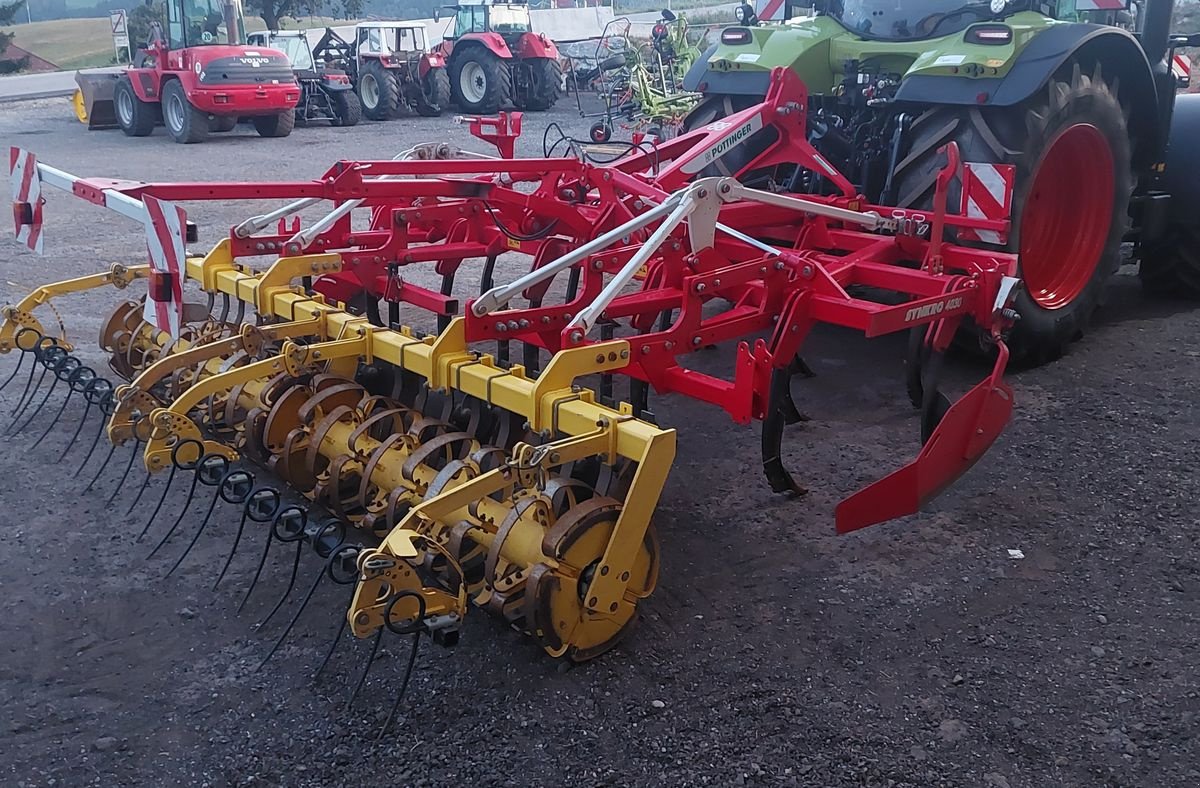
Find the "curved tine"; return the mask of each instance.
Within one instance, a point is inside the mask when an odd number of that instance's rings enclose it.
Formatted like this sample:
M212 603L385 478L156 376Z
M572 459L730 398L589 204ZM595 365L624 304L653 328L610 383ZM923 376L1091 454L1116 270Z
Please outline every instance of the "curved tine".
M260 671L281 646L288 636L314 594L333 562L337 558L339 551L336 549L324 562L299 607L288 624L275 643L270 651L256 669ZM302 546L304 541L298 541L298 546Z
M80 464L76 471L76 475L82 472L99 443L100 438L104 435L106 423L104 419L101 419L92 443L89 450ZM102 473L104 468L104 464L102 464L100 469ZM86 488L90 490L91 484ZM108 456L111 457L111 450ZM106 457L105 463L108 462Z
M66 396L52 419L51 419L43 433L34 441L34 445L40 444L58 424L60 419L71 399L74 393L74 389L69 388Z
M159 500L155 508L146 522L136 541L141 541L147 533L150 526L160 511L165 501L174 479L177 467L173 463L167 480ZM149 483L151 475L148 471L146 479L143 485L143 491Z
M239 469L235 470L227 470L217 486L205 516L186 549L165 576L168 577L176 571L197 543L209 522L218 502L223 500L229 503L244 503L244 499L239 501L237 497L240 493L238 486L244 479L249 478L252 485L253 476L246 471ZM233 486L227 490L227 486L232 479L237 479Z
M61 462L69 452L74 443L77 439L87 421L92 404L89 400L81 417L79 424L66 446L58 457L57 462Z
M216 580L211 588L212 591L216 591L221 581L227 573L243 535L248 516L247 507L243 507L243 510L233 543L220 572Z
M151 471L147 470L143 481L140 486L137 494L128 508L125 513L127 515L131 514L144 493L148 487L152 478Z
M85 493L89 492L102 475L117 448L117 444L110 444L110 447L104 459L96 473L83 492ZM102 422L101 427L101 432L103 432L104 425Z
M272 529L267 529L267 538L255 572L251 583L237 609L235 614L240 615L244 607L248 601L261 575L272 543L275 539L274 533Z
M15 377L19 371L27 354L26 352L21 352L18 357L18 363L5 381L0 386L0 391L2 391Z
M414 668L421 636L420 631L414 634L404 677L400 688L383 726L377 736L376 741L381 741L391 725L409 684Z
M139 454L139 450L141 446L141 441L136 439L126 467L122 475L116 484L111 495L106 501L106 505L110 505L119 493L130 473L134 463Z
M40 357L40 350L28 351L34 354L34 363L31 365L24 389L19 400L13 410L14 414L20 408L29 392L38 364L37 362ZM45 371L43 367L43 372Z
M76 475L81 473L98 445L100 438L104 435L107 419L112 412L113 401L111 384L106 379L96 378L89 390L84 392L87 398L89 393L97 397L97 405L101 415L96 433L88 452L76 471ZM96 384L101 382L109 389L106 393L102 394L95 393L102 388ZM100 470L103 470L103 463Z
M51 385L42 399L26 419L19 427L13 427L20 418L20 414L14 418L13 423L5 434L12 435L19 433L28 427L48 401L55 390L60 379L56 373L51 383Z
M193 500L197 485L199 481L199 466L197 466L185 502L172 526L146 558L148 560L154 556L165 544L177 529L187 512Z
M263 620L254 625L255 630L260 629L268 624L271 619L279 610L285 602L293 589L297 578L299 565L302 554L303 544L303 540L296 541L296 550L288 583L283 593L270 612Z
M271 522L282 508L282 497L279 491L270 487L262 487L251 491L242 507L242 514L233 544L221 570L211 589L215 591L228 570L242 538L247 520L252 519L259 523ZM251 518L252 510L256 511L257 501L262 499L263 494L274 500L271 510L264 510Z
M7 428L5 434L10 434L13 426L17 423L33 401L45 378L48 369L43 363L42 371L38 377L37 383L27 390L28 397L23 396L23 400L19 404L14 416ZM31 368L31 373L33 372L33 368Z
M348 617L342 614L340 624L336 634L327 651L322 661L310 679L314 682L318 680L330 661L346 629L348 622ZM350 602L347 607L353 602L354 594L357 587L351 587Z
M187 547L163 578L170 577L179 567L190 552L194 547L209 522L217 504L220 499L219 489L213 495L205 515Z
M363 669L354 687L346 706L347 712L351 709L357 696L364 684L376 658L384 630L381 626L377 631L374 638Z
M351 597L346 607L347 611L352 602L358 586L358 575L357 556L361 553L362 545L356 545L352 548L352 556L346 555L347 551L340 546L334 549L330 556L328 567L331 580L336 583L350 586ZM325 655L320 665L310 678L313 682L317 681L328 664L335 651L348 624L348 615L342 615L338 630ZM343 563L343 572L340 577L333 569L339 560ZM355 560L346 561L350 556Z

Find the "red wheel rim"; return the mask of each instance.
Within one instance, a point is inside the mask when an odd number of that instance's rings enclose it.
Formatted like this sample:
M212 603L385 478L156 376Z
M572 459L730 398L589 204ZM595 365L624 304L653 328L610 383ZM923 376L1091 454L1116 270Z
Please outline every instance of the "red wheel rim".
M1027 291L1035 303L1046 309L1059 309L1072 303L1088 284L1107 240L1112 218L1115 179L1112 153L1105 137L1093 124L1078 123L1063 130L1056 136L1038 164L1032 186L1022 209L1019 246L1020 264Z

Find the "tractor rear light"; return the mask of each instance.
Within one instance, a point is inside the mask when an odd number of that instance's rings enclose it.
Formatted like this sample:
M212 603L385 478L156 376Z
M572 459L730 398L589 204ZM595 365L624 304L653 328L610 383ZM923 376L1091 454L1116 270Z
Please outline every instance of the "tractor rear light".
M752 37L750 31L745 28L730 28L723 31L721 35L721 43L726 44L745 44L750 42Z
M214 103L219 104L229 104L229 96L226 94L216 94L214 97Z
M988 45L1001 45L1011 43L1013 34L1009 26L997 24L976 25L967 31L964 37L965 42L970 43Z

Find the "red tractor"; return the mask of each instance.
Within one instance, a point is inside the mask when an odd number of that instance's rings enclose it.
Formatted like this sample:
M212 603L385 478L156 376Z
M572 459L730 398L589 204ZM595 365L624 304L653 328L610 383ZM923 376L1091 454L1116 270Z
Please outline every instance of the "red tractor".
M546 35L532 32L528 6L523 3L494 2L490 4L482 2L448 6L455 11L453 33L433 50L444 57L450 73L450 86L453 99L463 111L474 114L493 114L503 105L510 104L521 110L543 111L553 106L562 90L562 74L557 47Z
M78 73L83 108L91 128L119 126L127 136L149 136L160 122L177 143L201 142L209 132L231 131L241 117L250 119L261 137L285 137L294 126L294 110L301 92L286 54L271 48L244 46L245 26L240 0L170 0L167 4L166 28L152 23L149 43L138 52L130 69Z

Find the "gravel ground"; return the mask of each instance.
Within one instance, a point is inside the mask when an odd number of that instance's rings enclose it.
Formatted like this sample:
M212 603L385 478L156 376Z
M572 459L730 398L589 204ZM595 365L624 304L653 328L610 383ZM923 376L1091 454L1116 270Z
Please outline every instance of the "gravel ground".
M797 501L771 495L758 470L757 436L711 408L673 397L651 400L661 422L679 429L679 455L656 520L663 549L661 582L629 640L596 662L569 670L496 621L475 612L454 651L424 645L399 721L381 742L375 739L408 656L403 641L389 640L354 708L345 705L368 644L341 649L320 681L311 680L345 603L345 588L320 590L278 657L256 671L287 614L255 630L287 579L282 556L240 617L234 613L255 561L244 548L221 591L208 590L237 522L221 515L178 574L162 579L181 545L147 561L148 544L134 541L150 508L105 504L122 464L116 461L91 493L83 491L98 462L79 473L82 448L56 460L80 414L73 407L46 440L31 446L36 430L0 440L0 781L12 785L599 785L1192 786L1200 784L1197 650L1200 555L1194 536L1200 509L1196 488L1200 312L1143 297L1130 270L1121 271L1099 324L1068 356L1050 367L1009 375L1018 399L1013 422L989 455L924 513L844 538L832 534L836 500L916 454L918 427L901 385L902 342L820 330L804 352L817 377L796 385L797 400L813 420L788 435L786 460L812 493ZM240 130L195 147L82 129L61 100L9 105L0 116L0 136L73 173L154 180L315 177L337 158L384 158L419 140L474 141L446 119L417 119L345 129L300 128L287 140L261 140ZM45 258L33 257L10 240L0 245L0 301L16 300L34 285L138 259L138 226L73 198L49 194ZM63 302L62 317L95 362L95 332L117 299L109 292ZM188 210L209 240L247 213L247 206L192 204ZM587 125L565 107L547 116L528 116L520 153L537 155L547 118L583 133ZM951 371L960 388L986 371L961 359ZM731 352L699 353L699 369L728 369ZM171 498L150 536L161 535L180 501ZM18 391L0 393L0 416L6 424ZM305 562L300 583L317 568Z

